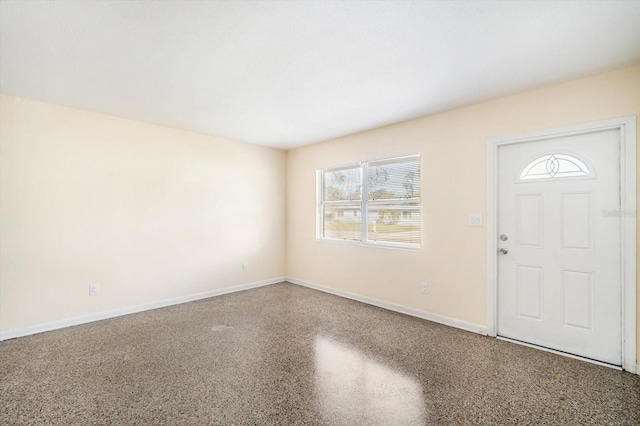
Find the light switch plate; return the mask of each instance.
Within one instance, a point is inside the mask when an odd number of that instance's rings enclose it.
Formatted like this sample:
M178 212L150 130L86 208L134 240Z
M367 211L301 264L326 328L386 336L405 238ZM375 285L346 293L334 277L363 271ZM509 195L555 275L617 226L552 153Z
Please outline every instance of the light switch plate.
M100 290L100 283L96 282L89 285L89 292L90 296L95 296L99 294Z
M468 226L473 227L481 227L483 226L483 222L482 215L480 214L469 214L468 225Z

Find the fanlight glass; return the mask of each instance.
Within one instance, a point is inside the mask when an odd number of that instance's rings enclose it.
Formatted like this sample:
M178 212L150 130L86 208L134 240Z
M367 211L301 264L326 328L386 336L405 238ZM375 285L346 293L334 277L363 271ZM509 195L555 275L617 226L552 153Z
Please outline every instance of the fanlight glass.
M528 164L524 169L520 175L520 180L530 180L575 177L582 177L589 176L591 172L584 162L573 156L565 154L549 154L537 158Z

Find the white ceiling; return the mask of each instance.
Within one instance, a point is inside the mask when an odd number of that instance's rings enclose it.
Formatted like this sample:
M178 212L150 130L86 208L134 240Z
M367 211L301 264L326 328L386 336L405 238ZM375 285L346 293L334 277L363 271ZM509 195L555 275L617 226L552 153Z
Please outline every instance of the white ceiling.
M640 0L628 1L525 2L435 1L322 2L90 1L0 1L0 91L9 94L254 143L286 149L381 126L523 90L640 62Z

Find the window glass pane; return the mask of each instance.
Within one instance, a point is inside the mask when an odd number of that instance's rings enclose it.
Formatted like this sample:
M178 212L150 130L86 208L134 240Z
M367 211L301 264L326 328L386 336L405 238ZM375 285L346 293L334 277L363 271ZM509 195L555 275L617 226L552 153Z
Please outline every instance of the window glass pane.
M419 158L415 158L387 161L373 162L369 164L368 171L368 200L374 200L420 198L420 167Z
M325 206L323 210L324 229L323 236L325 238L351 240L360 241L362 232L361 227L360 203L355 205Z
M420 245L420 228L421 220L420 207L418 203L404 204L390 204L381 204L369 205L368 211L367 236L367 241L399 243Z
M359 166L353 168L349 168L329 170L323 173L323 201L354 201L361 200L361 170Z
M574 156L563 154L551 154L538 157L527 165L520 175L520 180L529 180L546 179L568 177L583 177L591 175L590 171L584 162Z

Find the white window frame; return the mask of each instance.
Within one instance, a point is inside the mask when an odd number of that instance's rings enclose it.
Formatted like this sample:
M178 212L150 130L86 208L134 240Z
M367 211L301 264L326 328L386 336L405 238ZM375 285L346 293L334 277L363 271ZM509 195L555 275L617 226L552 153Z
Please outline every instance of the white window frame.
M422 220L420 224L420 242L416 244L382 241L367 240L368 228L369 205L382 204L410 204L415 203L415 199L394 199L368 200L368 164L383 162L393 162L408 159L417 159L422 169L421 154L409 154L407 155L371 160L320 169L316 171L316 242L328 242L361 246L378 247L411 250L420 250L422 240ZM325 223L324 206L354 206L360 203L359 207L361 222L360 240L353 240L324 237L324 227ZM356 201L347 200L343 201L324 201L324 173L332 171L343 170L351 168L360 168L361 199ZM422 197L420 197L419 212L422 212Z

